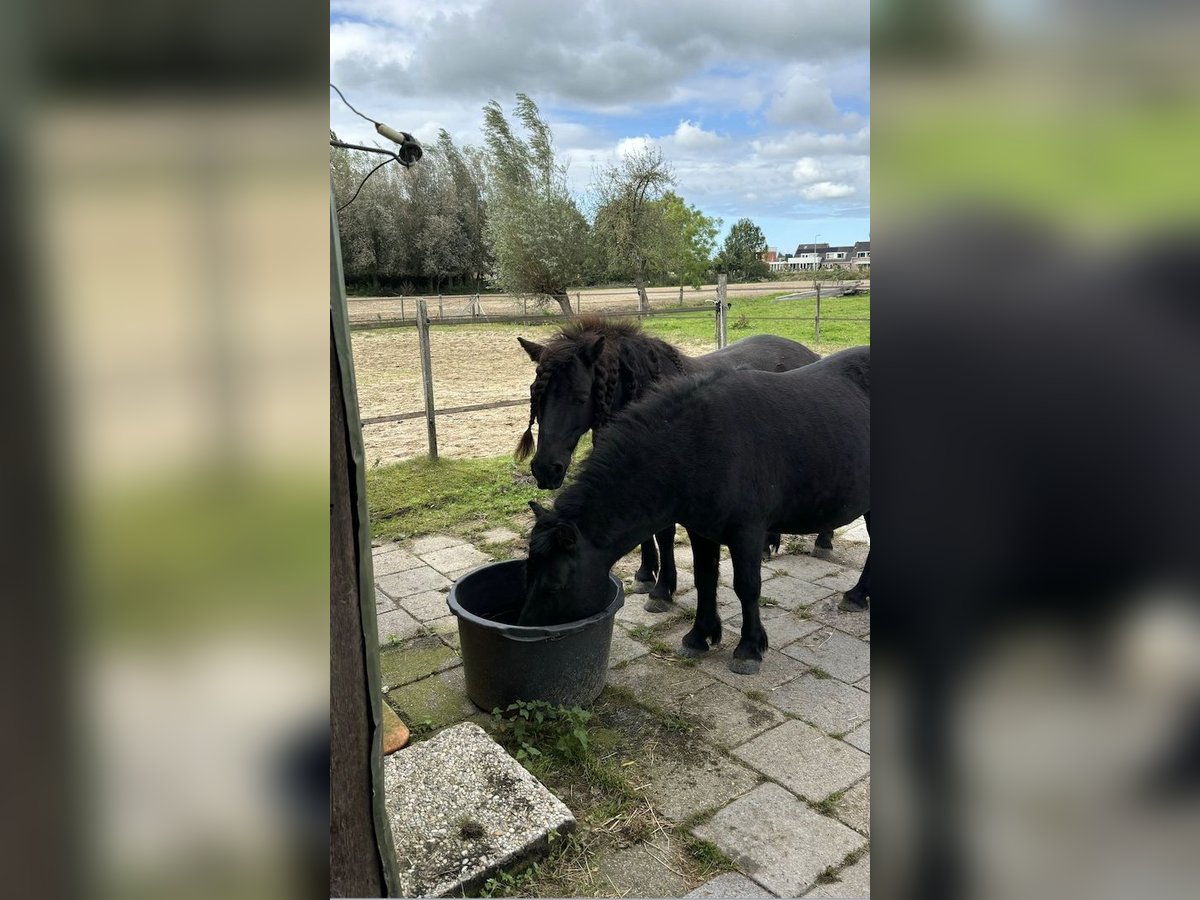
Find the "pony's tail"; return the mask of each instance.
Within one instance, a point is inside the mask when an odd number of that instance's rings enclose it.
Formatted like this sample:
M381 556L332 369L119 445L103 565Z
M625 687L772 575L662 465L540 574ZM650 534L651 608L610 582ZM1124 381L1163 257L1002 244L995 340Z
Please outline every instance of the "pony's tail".
M517 446L514 452L514 459L518 462L522 462L529 458L532 454L534 441L532 433L532 429L533 419L531 418L529 425L521 437Z

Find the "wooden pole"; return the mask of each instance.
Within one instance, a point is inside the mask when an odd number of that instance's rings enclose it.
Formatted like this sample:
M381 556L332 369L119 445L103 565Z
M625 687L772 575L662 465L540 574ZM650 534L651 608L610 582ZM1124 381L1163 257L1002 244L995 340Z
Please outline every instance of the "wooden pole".
M429 452L430 459L438 459L435 409L434 402L429 329L430 324L424 298L417 300L417 326L419 341Z
M522 315L527 317L528 313L527 306L527 297L524 295L522 295Z
M405 306L404 297L402 294L400 298L401 308L401 320L405 319Z
M443 299L439 292L438 301L439 321L444 318L443 305Z
M816 287L815 329L814 341L819 342L821 339L820 323L821 313L821 286L817 282Z
M582 314L582 307L581 294L577 290L576 299L576 310L577 314Z
M724 348L727 344L726 312L727 308L727 274L720 274L718 278L716 307L717 311L716 326L717 330L717 345L718 349Z

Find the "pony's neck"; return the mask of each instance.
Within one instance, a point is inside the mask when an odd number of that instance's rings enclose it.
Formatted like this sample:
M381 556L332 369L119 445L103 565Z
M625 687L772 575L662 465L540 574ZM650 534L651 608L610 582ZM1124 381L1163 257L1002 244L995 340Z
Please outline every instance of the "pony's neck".
M586 539L602 552L609 567L654 534L676 523L676 502L680 493L669 481L622 479L610 483L578 482L566 491L557 506L567 508L563 511L575 524Z

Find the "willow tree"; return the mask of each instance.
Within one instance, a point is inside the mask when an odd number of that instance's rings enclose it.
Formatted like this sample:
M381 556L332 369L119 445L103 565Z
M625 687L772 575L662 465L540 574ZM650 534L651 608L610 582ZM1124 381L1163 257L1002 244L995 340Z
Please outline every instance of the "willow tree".
M532 295L543 305L549 297L558 302L565 315L572 315L568 287L581 281L588 254L589 226L568 190L565 167L557 161L551 132L532 99L518 92L514 112L517 121L525 130L525 137L515 133L499 104L493 100L484 107L488 181L488 218L485 229L492 252L497 285L516 296Z

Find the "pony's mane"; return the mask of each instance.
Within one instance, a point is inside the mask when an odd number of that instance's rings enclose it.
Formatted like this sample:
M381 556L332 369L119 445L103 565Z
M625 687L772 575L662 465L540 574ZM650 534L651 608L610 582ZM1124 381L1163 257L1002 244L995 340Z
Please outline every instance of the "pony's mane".
M581 514L594 515L595 507L586 508L587 497L597 490L608 492L612 484L624 481L640 460L645 458L643 444L647 437L664 435L662 421L674 419L688 410L688 416L696 416L695 405L713 384L727 378L737 370L724 369L706 373L677 378L654 385L639 402L627 408L609 425L603 441L596 444L582 466L574 482L560 494L555 503L555 510L573 518Z
M594 346L598 340L604 339L604 344L593 370L594 417L591 426L594 430L605 426L618 410L613 408L618 386L624 388L623 400L629 403L641 398L651 386L665 376L683 373L683 357L677 349L668 343L645 333L638 322L590 315L579 317L563 325L545 345L538 362L535 378L530 387L530 413L528 425L514 454L518 461L528 458L533 448L532 426L539 416L542 398L552 379L583 351Z

